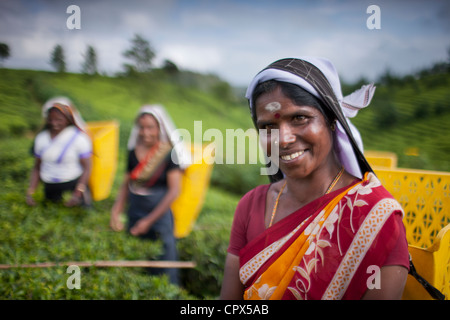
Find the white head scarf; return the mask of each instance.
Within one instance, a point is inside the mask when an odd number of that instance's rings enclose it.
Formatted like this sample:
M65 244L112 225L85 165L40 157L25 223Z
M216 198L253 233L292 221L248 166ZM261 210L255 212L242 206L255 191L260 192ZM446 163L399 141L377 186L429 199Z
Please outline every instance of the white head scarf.
M334 66L328 59L319 57L300 57L299 60L303 60L312 64L320 70L326 78L331 86L348 125L360 151L363 152L363 145L360 133L352 123L349 118L353 118L359 110L369 105L376 87L372 84L362 86L360 89L347 96L343 97L339 78L336 70ZM290 72L273 68L267 68L256 75L250 84L246 93L246 97L249 101L250 108L254 108L254 101L252 101L253 92L258 84L269 80L273 80L295 84L301 87L319 99L323 100L314 87L305 79ZM337 121L335 150L339 159L346 170L351 174L361 179L363 174L360 168L354 151L347 133L340 122ZM314 81L312 78L308 80Z
M47 118L49 109L53 107L56 104L61 104L69 107L71 110L74 118L75 124L77 127L84 131L86 131L86 124L81 115L76 108L70 99L66 97L60 96L59 97L55 97L48 100L45 103L42 107L42 116L43 118Z
M160 128L160 142L169 142L174 147L172 152L176 152L176 160L181 169L186 169L191 163L191 154L183 144L179 142L181 138L175 127L174 123L164 108L160 105L144 105L139 110L136 117L137 120L142 114L150 114L157 120ZM139 132L139 128L136 122L132 129L130 135L127 146L128 150L131 150L135 148ZM172 153L172 159L175 160L175 159Z

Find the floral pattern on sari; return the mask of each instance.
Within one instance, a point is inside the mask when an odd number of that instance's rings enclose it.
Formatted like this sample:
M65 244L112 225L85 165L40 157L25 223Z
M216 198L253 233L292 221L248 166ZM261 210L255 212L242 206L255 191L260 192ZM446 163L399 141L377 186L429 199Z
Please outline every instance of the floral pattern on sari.
M349 285L375 239L392 213L398 210L402 212L401 206L387 192L373 173L367 173L362 181L348 188L334 197L327 205L318 212L312 214L281 239L272 243L242 265L240 270L241 280L247 287L244 295L244 299L342 299ZM246 283L251 274L256 280L252 283ZM383 263L374 259L372 263ZM265 232L271 232L269 227Z

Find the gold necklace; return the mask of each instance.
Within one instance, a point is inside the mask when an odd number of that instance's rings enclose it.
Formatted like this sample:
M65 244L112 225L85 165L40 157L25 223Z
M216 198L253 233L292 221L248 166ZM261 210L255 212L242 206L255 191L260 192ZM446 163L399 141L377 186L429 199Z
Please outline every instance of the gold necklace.
M277 197L276 200L274 207L272 211L271 219L269 224L269 228L271 227L273 222L274 218L277 208L280 196L286 185L287 181L286 179L282 187L279 192Z
M328 188L325 194L328 194L334 187L340 179L344 171L344 167L341 167L340 171L338 173Z
M272 209L271 219L268 227L270 228L272 225L276 212L279 200L282 193L286 185L287 181L286 179L285 181L277 196L273 210ZM325 193L326 194L328 194L334 187L340 179L344 171L344 167L341 167L340 171L338 173L333 180L327 189Z

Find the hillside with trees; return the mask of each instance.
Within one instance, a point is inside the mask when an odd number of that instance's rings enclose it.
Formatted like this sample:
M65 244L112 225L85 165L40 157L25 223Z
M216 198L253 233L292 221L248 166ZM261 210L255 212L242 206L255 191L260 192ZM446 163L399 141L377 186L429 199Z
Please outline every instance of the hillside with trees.
M24 70L0 69L0 178L3 184L0 193L0 264L32 263L50 261L137 260L158 255L158 242L143 249L139 242L123 233L112 233L109 228L109 213L125 167L126 143L136 111L142 104L159 103L165 106L179 128L185 128L194 134L194 121L202 121L202 131L213 127L224 133L226 129L253 128L246 101L234 92L241 92L215 75L207 75L179 69L173 62L167 61L159 68L142 62L152 55L145 51L146 44L139 40L134 48L145 48L140 54L129 54L123 72L114 76L106 76L99 73L95 49L87 48L82 74L64 72L62 62L55 58L55 72ZM241 196L255 185L268 182L267 178L259 175L259 165L216 164L203 209L192 233L178 242L181 260L196 261L198 267L183 271L183 288L177 288L170 285L165 278L150 277L138 268L95 268L83 269L82 290L70 290L66 288L67 268L21 269L0 270L0 299L173 299L214 298L218 296L223 273L223 266L234 209ZM64 95L73 100L86 121L116 120L120 123L119 168L110 198L96 203L93 210L71 209L56 205L41 205L31 208L26 205L24 198L33 161L30 150L33 139L42 126L41 107L46 100L56 95ZM376 83L377 89L371 105L352 120L361 132L366 150L394 151L399 158L398 166L421 169L450 171L450 130L449 63L437 63L431 67L411 75L399 77L387 72ZM362 82L343 85L344 95L361 86Z

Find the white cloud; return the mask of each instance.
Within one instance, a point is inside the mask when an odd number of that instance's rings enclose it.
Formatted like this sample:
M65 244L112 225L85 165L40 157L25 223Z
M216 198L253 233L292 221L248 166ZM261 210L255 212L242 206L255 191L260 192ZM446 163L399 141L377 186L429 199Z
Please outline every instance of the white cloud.
M172 61L179 66L179 67L201 72L210 72L220 67L220 65L224 62L221 49L213 46L207 46L187 44L174 44L166 44L161 48L159 56Z
M151 30L157 28L157 25L154 20L150 17L148 12L128 12L124 11L122 16L121 19L122 19L121 24L123 24L127 29L134 30Z
M67 16L65 9L71 1L52 2L46 1L36 2L1 0L0 5L0 41L9 43L12 57L5 62L6 67L49 69L50 52L56 44L62 44L66 51L69 70L79 72L86 46L91 45L96 49L99 60L99 69L111 73L121 70L124 59L122 54L130 45L130 41L134 34L140 34L149 41L156 53L158 63L169 58L182 68L203 72L213 72L236 84L246 85L256 73L275 59L304 55L318 55L325 56L332 60L344 78L352 80L362 76L375 77L389 68L396 72L407 72L430 64L446 57L449 44L447 33L449 24L434 22L443 20L437 16L441 7L450 8L438 1L430 0L424 4L417 2L393 2L379 1L382 14L382 29L370 31L365 26L367 15L365 10L370 1L307 2L297 1L262 2L238 1L202 1L196 2L151 0L147 1L94 1L78 0L82 18L82 30L70 31L65 27Z

